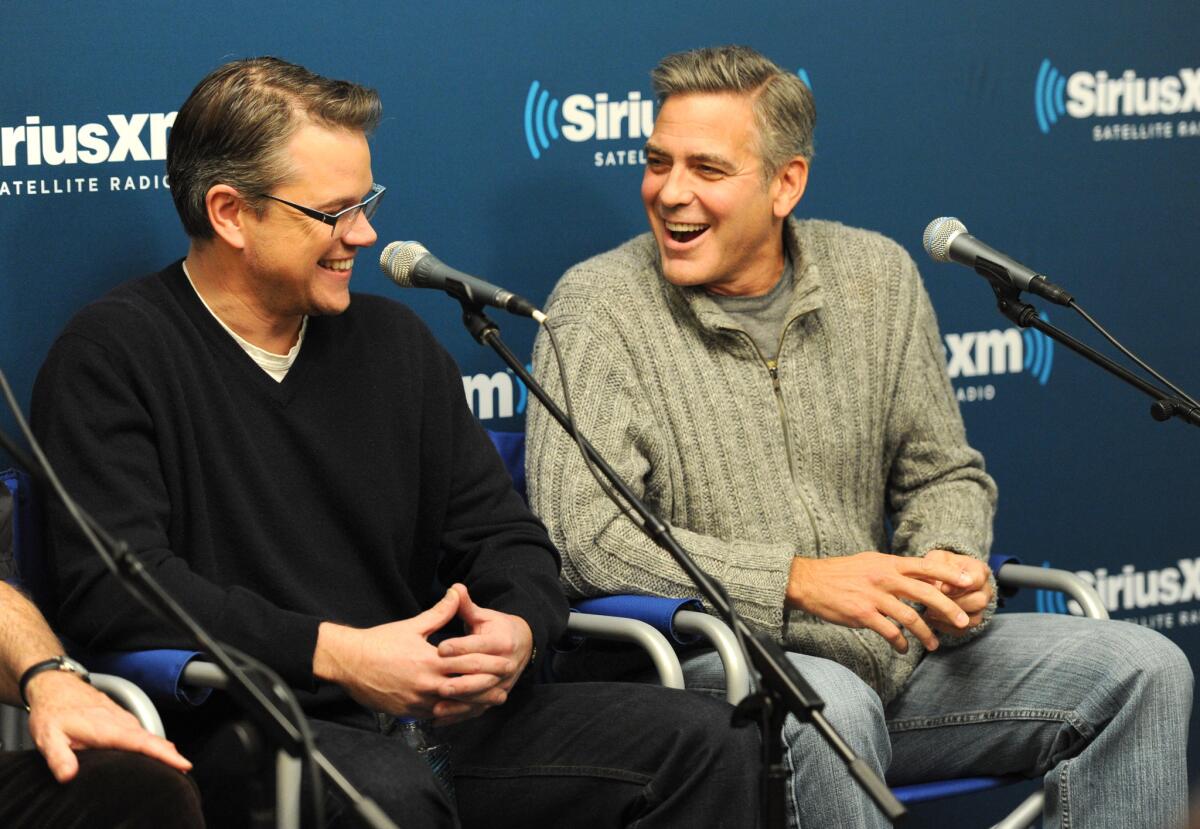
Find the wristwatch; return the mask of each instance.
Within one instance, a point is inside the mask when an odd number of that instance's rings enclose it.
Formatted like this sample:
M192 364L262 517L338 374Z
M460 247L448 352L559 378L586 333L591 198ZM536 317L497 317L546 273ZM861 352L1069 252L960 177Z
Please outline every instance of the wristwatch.
M19 694L27 712L31 708L26 697L26 687L33 677L45 671L53 670L62 671L75 674L85 682L90 683L90 675L86 668L76 660L64 655L60 655L33 665L24 672L19 681Z

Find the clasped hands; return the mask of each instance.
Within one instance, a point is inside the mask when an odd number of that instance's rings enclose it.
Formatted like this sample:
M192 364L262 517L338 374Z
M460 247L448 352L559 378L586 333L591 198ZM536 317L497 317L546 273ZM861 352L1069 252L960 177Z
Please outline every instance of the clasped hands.
M993 594L987 565L976 559L944 550L932 550L922 557L907 557L868 551L849 556L817 559L793 558L785 600L788 607L805 611L831 622L853 628L869 628L885 638L898 653L905 653L909 645L901 628L909 630L930 652L939 647L938 634L962 635L981 623ZM903 599L925 606L924 612L919 612Z
M454 584L439 602L415 617L360 630L326 622L320 626L314 660L314 675L341 685L357 701L370 709L405 716L433 719L436 726L447 725L474 717L507 700L507 695L532 657L532 632L523 618L476 606L464 585ZM467 634L432 644L427 639L457 616L463 620Z

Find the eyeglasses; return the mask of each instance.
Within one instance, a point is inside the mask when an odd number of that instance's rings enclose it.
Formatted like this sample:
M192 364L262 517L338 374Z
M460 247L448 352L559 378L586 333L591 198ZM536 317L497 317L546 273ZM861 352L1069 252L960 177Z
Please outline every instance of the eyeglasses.
M369 222L376 211L387 187L377 184L373 184L370 191L363 201L333 214L329 214L268 194L262 194L263 197L282 203L299 211L310 218L320 221L331 226L331 238L339 238L354 225L361 213Z

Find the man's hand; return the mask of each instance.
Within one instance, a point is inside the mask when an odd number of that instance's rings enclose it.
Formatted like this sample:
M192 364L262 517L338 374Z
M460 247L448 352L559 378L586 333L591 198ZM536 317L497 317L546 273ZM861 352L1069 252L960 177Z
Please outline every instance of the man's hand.
M924 614L926 621L934 630L954 636L960 636L982 623L984 614L992 599L993 589L989 578L990 570L986 564L978 559L944 550L935 549L928 552L924 558L959 568L971 575L971 583L957 586L943 582L934 582L934 586L955 602L959 609L968 614L969 624L964 628L955 627L939 610L929 607Z
M970 625L969 615L943 589L967 591L977 584L977 576L954 561L945 561L937 557L912 558L869 551L849 556L815 559L797 557L793 559L785 601L789 607L803 610L831 622L853 628L868 628L880 634L900 653L907 652L908 644L900 626L907 629L930 651L938 649L938 639L926 619L902 599L924 605L937 621L953 630L963 630Z
M314 674L319 678L340 684L357 702L371 709L401 716L428 718L434 716L434 706L442 700L441 689L456 671L426 639L454 618L459 611L460 595L454 590L449 590L439 602L415 617L364 629L351 628L327 622L320 624L314 658Z
M173 743L145 731L133 715L121 708L104 694L88 685L76 675L58 671L45 671L32 678L25 691L30 705L29 727L35 743L57 781L64 784L75 777L79 766L75 751L86 749L118 749L145 754L183 772L191 769L191 763L178 752Z
M445 682L439 690L445 701L433 707L437 725L445 725L478 716L488 708L505 702L511 689L532 658L532 633L527 622L519 617L480 607L474 603L464 585L456 583L452 589L460 595L459 614L466 626L467 635L441 642L438 651L459 675Z

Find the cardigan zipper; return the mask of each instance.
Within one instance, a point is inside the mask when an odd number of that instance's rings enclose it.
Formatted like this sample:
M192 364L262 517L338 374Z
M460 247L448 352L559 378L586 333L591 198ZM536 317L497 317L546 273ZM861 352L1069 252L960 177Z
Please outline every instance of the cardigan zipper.
M766 360L759 350L759 355L768 369L771 379L781 423L788 463L789 471L797 497L806 515L814 541L815 549L813 554L820 556L820 536L815 519L811 509L802 495L795 463L786 405L778 375L778 362L774 359Z

